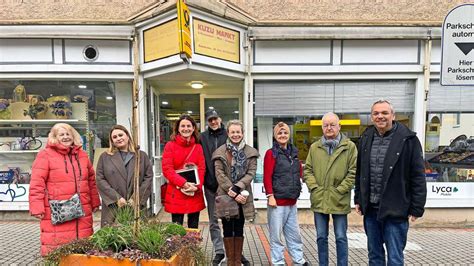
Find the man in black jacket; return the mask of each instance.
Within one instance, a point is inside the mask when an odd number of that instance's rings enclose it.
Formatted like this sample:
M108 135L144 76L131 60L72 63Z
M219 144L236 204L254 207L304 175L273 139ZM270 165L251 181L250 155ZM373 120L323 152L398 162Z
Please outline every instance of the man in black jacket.
M403 265L404 261L403 251L406 244L409 224L408 219L412 222L423 215L426 198L426 184L424 168L423 152L420 143L415 133L399 122L395 121L395 112L390 102L383 100L373 103L371 110L371 119L374 125L367 128L359 141L354 201L356 212L364 216L364 227L368 241L368 249L369 265L385 265L385 254L384 243L387 250L387 257L388 265Z
M216 254L212 262L215 265L219 265L225 257L222 235L215 212L215 200L218 184L215 175L214 165L212 159L212 154L215 150L226 142L227 134L221 119L215 109L206 111L206 117L208 128L201 135L201 141L204 153L206 165L206 171L204 181L206 199L209 218L209 229L214 248Z

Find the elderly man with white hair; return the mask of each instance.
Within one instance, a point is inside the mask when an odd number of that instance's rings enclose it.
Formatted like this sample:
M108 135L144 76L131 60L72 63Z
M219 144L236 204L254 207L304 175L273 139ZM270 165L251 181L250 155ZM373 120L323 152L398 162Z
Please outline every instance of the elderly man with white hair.
M347 214L351 212L350 202L351 198L351 191L354 184L356 170L357 152L356 145L348 138L340 133L341 128L338 116L333 113L326 113L322 119L322 123L323 137L311 145L306 161L304 173L304 179L310 192L311 209L314 213L314 218L317 235L317 242L319 262L320 265L329 265L328 238L329 217L331 214L332 217L336 241L337 259L337 265L348 265L347 217Z

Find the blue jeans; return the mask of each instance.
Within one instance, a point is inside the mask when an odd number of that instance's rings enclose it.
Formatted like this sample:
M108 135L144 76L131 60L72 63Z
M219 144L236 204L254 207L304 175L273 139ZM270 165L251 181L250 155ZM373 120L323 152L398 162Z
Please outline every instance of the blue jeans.
M267 217L270 236L271 258L272 265L285 265L284 251L284 247L281 240L282 231L286 241L286 246L290 255L292 258L294 265L301 265L305 263L305 259L303 257L303 244L301 238L297 216L297 205L287 206L267 207Z
M394 265L404 265L404 256L403 251L406 245L408 228L409 228L408 220L400 222L389 219L382 221L377 221L377 211L373 209L369 209L367 213L364 216L364 228L367 236L368 244L368 250L369 264L374 266L385 265L385 250L383 244L384 244L387 251L387 265L391 266Z
M347 214L330 214L332 215L335 238L336 238L337 265L348 265L348 253L347 226ZM329 225L329 214L326 214L315 212L314 217L315 224L317 235L317 243L318 251L319 265L329 265L328 237Z

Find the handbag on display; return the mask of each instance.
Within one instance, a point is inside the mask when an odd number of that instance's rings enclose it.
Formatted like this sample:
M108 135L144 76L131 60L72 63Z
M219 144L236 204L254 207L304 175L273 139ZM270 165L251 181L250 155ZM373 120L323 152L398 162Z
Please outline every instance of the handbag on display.
M49 203L51 211L51 221L53 225L59 224L79 218L85 216L85 215L80 199L79 193L75 193L70 199L66 200L49 200Z
M237 218L239 215L239 206L235 199L226 194L222 195L216 196L215 203L215 209L216 215L217 217L222 219L224 218L228 219L233 218Z

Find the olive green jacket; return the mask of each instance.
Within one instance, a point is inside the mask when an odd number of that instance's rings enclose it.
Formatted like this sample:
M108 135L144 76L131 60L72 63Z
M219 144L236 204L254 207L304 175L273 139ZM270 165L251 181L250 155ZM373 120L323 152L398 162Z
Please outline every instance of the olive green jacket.
M311 145L306 161L304 172L304 180L310 192L311 207L311 211L328 214L348 214L351 210L350 206L351 194L355 179L357 155L356 145L346 137L342 135L340 143L331 156L327 153L326 149L322 144L321 139Z

